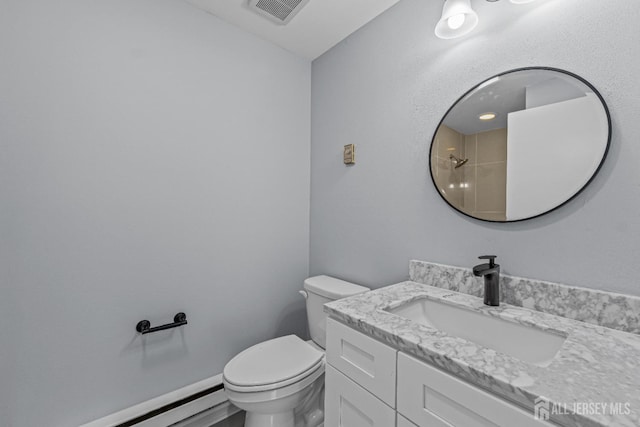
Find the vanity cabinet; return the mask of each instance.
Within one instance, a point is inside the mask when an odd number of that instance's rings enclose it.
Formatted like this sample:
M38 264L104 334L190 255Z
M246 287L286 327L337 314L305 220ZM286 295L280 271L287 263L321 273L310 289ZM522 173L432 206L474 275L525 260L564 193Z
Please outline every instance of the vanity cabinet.
M540 427L556 425L534 419L532 411L527 411L420 360L416 359L332 319L327 320L327 334L325 392L325 425L332 427Z
M328 364L325 373L325 421L324 425L340 427L391 427L395 426L396 411Z
M426 363L400 352L398 358L397 410L420 427L514 427L540 427L548 424L534 419L532 411L528 412L506 401Z
M327 325L325 391L325 425L333 427L396 427L396 415L395 406L396 396L397 350L350 328L332 319L327 319Z
M327 319L327 328L326 357L328 363L391 407L395 409L396 401L396 364L397 350L332 319Z

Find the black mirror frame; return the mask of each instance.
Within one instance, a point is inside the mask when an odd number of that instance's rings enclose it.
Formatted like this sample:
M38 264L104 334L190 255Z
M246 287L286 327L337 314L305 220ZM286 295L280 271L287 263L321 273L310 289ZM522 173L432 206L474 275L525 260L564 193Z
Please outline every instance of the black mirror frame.
M610 148L612 135L612 123L609 109L604 99L600 93L590 82L578 75L565 70L551 67L536 66L512 69L508 71L497 74L482 81L467 91L455 101L442 117L437 126L432 137L428 160L430 176L434 187L439 196L452 208L456 211L470 218L485 222L501 224L521 222L540 217L561 208L570 202L583 192L586 187L595 179L602 167L607 157ZM540 70L551 71L565 74L574 78L582 82L594 92L602 104L606 115L608 128L607 144L601 160L598 166L586 183L576 192L564 202L549 210L533 216L525 218L507 221L499 221L480 218L471 215L459 209L449 202L439 190L433 175L432 160L432 155L435 139L439 129L448 115L455 106L466 97L486 82L505 75L517 72L531 70Z

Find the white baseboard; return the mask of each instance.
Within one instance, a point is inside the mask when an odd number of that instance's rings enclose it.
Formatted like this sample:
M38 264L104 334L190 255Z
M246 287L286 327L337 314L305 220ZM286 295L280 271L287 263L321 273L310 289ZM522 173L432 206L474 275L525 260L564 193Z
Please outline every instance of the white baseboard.
M228 401L223 403L177 423L170 427L211 427L211 426L227 419L239 412L240 410L229 402Z
M171 409L164 410L156 415L136 423L134 427L164 427L176 425L178 427L208 427L240 411L229 403L224 390L221 389ZM222 384L222 375L220 374L147 401L94 421L79 427L116 427L164 408L175 403Z

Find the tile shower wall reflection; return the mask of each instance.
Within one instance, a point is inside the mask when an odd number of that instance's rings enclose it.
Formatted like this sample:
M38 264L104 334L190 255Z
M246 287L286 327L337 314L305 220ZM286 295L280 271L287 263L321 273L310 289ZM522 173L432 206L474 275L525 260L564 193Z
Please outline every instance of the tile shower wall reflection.
M480 216L486 219L500 221L506 220L507 134L507 129L503 128L465 136L465 151L469 161L465 167L469 188L465 188L465 207L475 216Z
M461 159L465 159L465 136L446 126L447 125L441 125L435 137L434 149L432 153L433 158L431 163L438 165L433 174L437 187L454 207L460 210L464 210L465 206L465 192L466 180L465 167L455 168L456 164L450 156L455 156Z
M507 132L506 128L492 130L469 135L464 135L442 124L435 138L435 148L432 153L433 159L432 164L438 164L433 176L437 186L454 207L475 216L479 216L489 220L506 221ZM456 160L450 156L468 160L463 166L456 168Z

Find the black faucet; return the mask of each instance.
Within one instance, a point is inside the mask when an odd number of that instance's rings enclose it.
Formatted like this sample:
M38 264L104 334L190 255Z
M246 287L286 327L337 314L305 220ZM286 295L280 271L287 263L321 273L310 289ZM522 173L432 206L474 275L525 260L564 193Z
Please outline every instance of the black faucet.
M484 304L490 306L499 306L500 300L500 290L499 286L500 272L500 265L494 263L497 256L493 255L485 255L478 258L481 259L488 259L490 263L481 264L473 267L473 274L479 277L483 276L485 285L484 294Z

